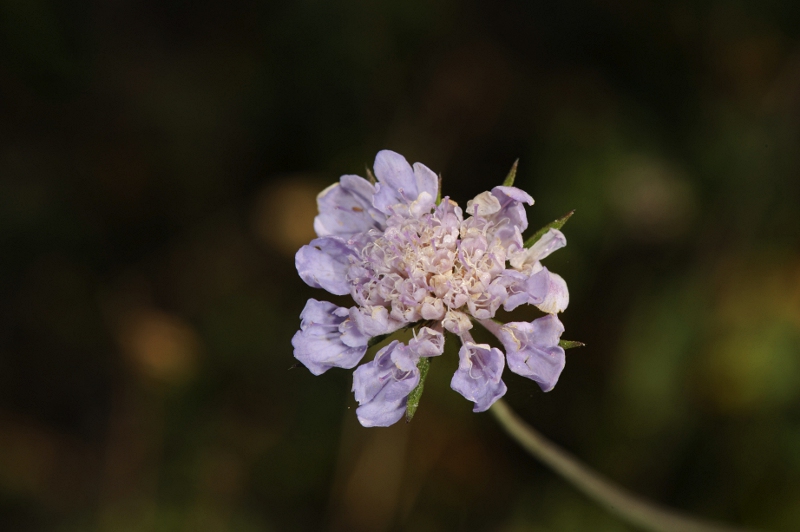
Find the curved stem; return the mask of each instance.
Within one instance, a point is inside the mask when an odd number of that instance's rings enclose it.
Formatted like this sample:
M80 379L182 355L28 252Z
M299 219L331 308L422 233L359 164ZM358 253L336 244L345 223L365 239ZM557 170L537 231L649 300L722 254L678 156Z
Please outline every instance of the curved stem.
M635 495L603 478L553 443L548 440L518 417L501 398L489 409L509 435L532 455L540 460L591 498L622 519L643 529L658 532L745 532L743 530L696 519L643 500Z

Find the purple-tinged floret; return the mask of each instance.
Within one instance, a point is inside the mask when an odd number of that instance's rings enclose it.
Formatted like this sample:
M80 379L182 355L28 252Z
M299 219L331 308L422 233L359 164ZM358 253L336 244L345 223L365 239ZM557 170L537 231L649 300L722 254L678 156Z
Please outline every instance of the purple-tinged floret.
M475 403L473 412L482 412L488 409L492 404L506 393L507 388L501 378L504 367L504 359L502 351L487 344L475 344L467 334L462 340L462 346L459 351L459 366L451 381L451 388L459 393L467 399Z
M352 175L345 175L340 178L340 182L332 185L321 192L317 198L319 214L314 221L314 229L319 237L332 235L346 237L374 229L379 229L385 220L385 215L373 207L372 198L375 193L375 186L361 177Z
M564 330L563 325L554 314L550 314L530 322L516 322L508 323L502 326L492 323L485 323L488 329L492 330L500 340L506 350L509 369L514 372L537 382L543 391L547 392L553 389L565 365L565 353L563 348L558 345L560 337Z
M337 237L323 237L314 240L308 245L301 247L295 257L295 263L299 274L306 283L315 288L322 288L335 295L344 295L350 293L350 286L347 281L347 274L350 263L350 258L355 256L353 249L343 240Z
M405 412L408 396L419 382L420 373L416 365L417 359L406 346L397 341L393 341L377 353L373 361L364 364L354 371L353 390L356 400L359 404L356 413L361 424L366 427L379 426L390 426L399 420Z
M349 310L324 301L309 299L301 315L301 328L293 337L294 356L314 374L319 375L333 367L349 369L355 367L363 357L367 348L367 337L348 337L347 333L352 324L349 318Z
M444 349L444 336L441 329L441 324L437 328L438 330L427 327L422 327L408 343L409 349L418 357L431 357L441 355Z
M421 163L415 163L413 168L402 155L388 150L382 150L377 154L374 165L374 173L378 180L377 191L373 199L373 205L380 211L388 214L391 207L400 204L409 204L415 201L423 191L435 199L438 187L438 178L435 173Z

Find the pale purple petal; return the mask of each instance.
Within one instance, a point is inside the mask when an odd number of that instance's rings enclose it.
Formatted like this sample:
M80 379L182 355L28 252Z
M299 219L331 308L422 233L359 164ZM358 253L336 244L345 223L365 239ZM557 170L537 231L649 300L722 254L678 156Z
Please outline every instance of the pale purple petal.
M538 383L543 391L550 391L555 385L565 365L565 356L564 349L558 346L559 339L564 330L563 326L556 316L551 314L530 322L513 322L500 327L496 334L506 349L509 369L518 374L529 378Z
M494 281L476 297L471 297L467 302L467 306L472 316L477 319L485 319L492 318L501 305L507 300L508 295L507 290L501 278Z
M372 337L362 332L358 327L353 319L347 319L340 325L341 339L344 344L353 347L367 345ZM348 317L350 314L356 307L352 307L348 312Z
M492 189L492 193L498 200L501 206L500 211L496 215L496 219L506 218L511 225L518 227L521 231L525 231L528 225L526 213L523 204L533 205L534 201L530 195L520 189L515 187L497 186Z
M550 272L545 268L540 266L540 270L531 275L513 270L507 270L503 273L501 281L506 288L508 296L503 305L505 311L511 311L520 305L525 304L529 304L538 305L544 302L550 286Z
M462 335L471 329L473 326L468 316L460 311L448 310L442 323L445 329L457 335Z
M373 361L364 364L354 371L353 391L360 406L355 410L360 422L364 427L381 426L389 426L401 419L405 411L408 394L419 384L420 374L407 347L397 341L393 341L377 353Z
M331 236L315 239L308 245L301 247L295 258L295 264L300 277L309 285L315 288L322 288L333 294L341 295L350 294L350 286L347 282L346 275L350 262L350 258L356 255L349 245L340 238Z
M437 330L427 327L422 327L408 343L409 349L417 355L421 357L429 357L441 355L443 352L445 339L441 329L441 324L437 324Z
M505 394L507 390L505 383L501 380L504 364L503 354L499 349L491 347L487 344L477 344L465 340L459 352L459 367L451 381L451 388L469 400L475 402L473 412L481 412L487 410L494 402Z
M531 322L532 328L532 333L538 344L546 346L557 346L561 336L565 330L563 325L555 315L549 315L537 319Z
M341 176L340 182L332 185L321 192L317 198L318 209L320 214L314 219L314 228L318 236L338 235L346 237L375 228L380 228L385 220L385 216L373 208L372 199L376 191L375 186L359 176L351 175Z
M426 192L435 198L437 195L439 183L438 182L438 176L424 164L418 162L413 165L414 174L416 181L418 195L424 192Z
M396 368L401 372L418 372L417 365L420 358L419 354L413 350L407 345L401 343L391 352L391 358L394 363ZM390 395L392 394L386 396L395 399L403 399L408 393L394 396Z
M374 164L374 173L378 180L377 191L373 200L374 206L383 212L387 212L388 207L398 203L409 203L415 200L418 195L416 177L412 168L403 156L390 150L382 150L377 154Z
M391 318L387 309L381 306L373 306L371 307L352 307L349 312L351 318L360 332L367 337L372 337L393 332L400 328L405 324Z
M542 267L539 271L531 275L526 282L525 289L529 297L528 304L538 305L541 304L546 298L550 285L550 279L552 274L548 271L546 267Z
M385 184L377 183L376 188L377 192L373 198L373 206L378 210L389 215L391 212L391 207L399 203L404 203L406 200L398 196L397 192L391 187Z
M434 320L438 321L442 320L446 313L446 309L441 299L431 296L427 296L423 302L420 311L421 317L426 320Z
M564 247L567 245L566 237L560 230L550 228L530 249L535 260L542 260L555 251Z
M342 340L342 326L350 321L348 309L340 307L328 302L309 299L301 315L301 328L293 337L294 356L308 368L314 375L320 375L332 367L350 368L355 367L365 354L367 347L366 341L359 345L347 345Z
M535 306L546 313L555 314L561 312L567 308L569 301L569 293L566 283L562 277L552 272L548 272L548 285L546 295L543 301Z
M413 169L402 155L389 150L382 150L377 154L374 165L374 171L378 181L375 194L372 201L375 208L384 213L390 213L390 207L399 203L409 204L415 201L423 192L427 192L432 198L436 197L438 189L438 178L435 173L421 163L415 163Z
M505 270L500 278L500 282L506 287L507 297L502 307L507 311L512 311L519 306L528 303L530 299L528 288L529 276L514 270Z
M488 218L492 222L492 226L486 238L496 239L507 249L512 247L516 249L521 248L521 234L528 226L527 217L523 203L533 205L533 199L525 192L515 187L507 187L499 186L492 189L492 195L497 198L500 207L498 211Z
M534 205L534 200L530 195L524 191L516 187L501 186L497 186L492 189L492 193L500 200L501 205L505 206L508 205L509 200L519 203L524 203L528 205Z
M472 216L486 218L491 216L500 211L501 207L500 200L490 192L486 191L486 192L481 193L473 199L467 202L466 212Z
M416 200L411 203L409 207L409 212L411 216L419 218L423 215L431 212L435 206L435 197L426 191L422 191L419 195Z

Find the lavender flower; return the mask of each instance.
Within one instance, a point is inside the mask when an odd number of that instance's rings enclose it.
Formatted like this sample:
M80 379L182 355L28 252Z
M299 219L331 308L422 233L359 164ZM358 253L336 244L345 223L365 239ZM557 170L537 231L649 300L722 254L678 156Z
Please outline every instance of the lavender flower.
M468 201L465 218L461 208L447 197L437 203L438 177L420 162L412 166L399 154L386 150L379 152L374 165L376 185L358 176L347 175L318 195L319 214L313 224L318 237L296 254L297 271L307 284L337 295L350 294L357 305L349 309L310 299L301 316L301 328L292 339L295 357L317 376L332 367L352 368L362 360L371 339L411 326L415 327L414 337L407 345L394 341L379 351L373 360L355 369L353 388L359 421L365 426L388 426L402 418L409 393L420 383L419 361L443 353L444 329L460 337L460 365L451 382L451 388L475 403L474 412L484 411L507 391L501 377L505 362L503 352L486 344L476 344L469 332L477 320L496 335L506 348L509 369L537 381L545 391L551 390L564 366L564 350L557 346L563 327L555 315L568 307L568 292L564 280L541 265L540 261L567 243L562 233L553 228L531 247L524 247L522 235L528 226L524 204L533 205L533 198L514 186L499 186ZM532 304L550 315L530 323L511 323L503 327L492 320L500 306L509 311L523 304Z

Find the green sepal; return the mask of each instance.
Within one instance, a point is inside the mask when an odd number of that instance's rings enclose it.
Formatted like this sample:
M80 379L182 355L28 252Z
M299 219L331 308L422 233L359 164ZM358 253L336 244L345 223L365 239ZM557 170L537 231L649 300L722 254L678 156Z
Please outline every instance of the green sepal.
M420 379L418 384L411 392L408 397L406 411L406 423L410 422L414 416L419 405L420 398L423 392L424 384L430 365L430 357L421 357L417 364L417 367L420 372Z
M524 242L524 247L529 248L535 244L545 233L551 229L561 229L574 213L574 209L561 217L543 227L530 237Z
M560 340L558 344L558 345L564 349L568 349L585 346L585 344L581 342L575 341L564 340Z
M435 202L436 206L440 204L442 200L442 178L441 174L439 174L438 179L438 183L437 194Z
M509 187L513 186L515 180L519 159L517 159L513 164L509 172L504 181L502 186L506 186Z

